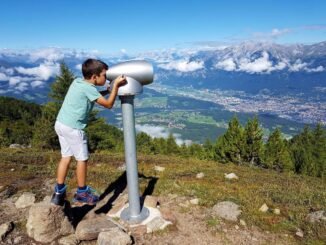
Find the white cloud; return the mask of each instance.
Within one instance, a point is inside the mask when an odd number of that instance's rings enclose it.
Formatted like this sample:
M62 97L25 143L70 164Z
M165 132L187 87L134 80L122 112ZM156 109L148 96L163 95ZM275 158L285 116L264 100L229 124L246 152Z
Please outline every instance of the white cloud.
M168 129L165 128L160 126L144 125L136 125L136 130L139 131L144 132L154 138L166 138L168 137L170 133Z
M204 62L202 61L192 61L190 62L186 60L179 60L177 61L171 61L171 62L166 64L162 64L158 65L160 67L167 70L174 70L172 69L182 72L190 72L198 70L204 68Z
M320 72L325 71L325 68L323 66L319 66L316 68L306 68L304 69L308 72Z
M275 28L274 28L270 34L270 36L275 38L289 33L292 32L291 30L286 28L287 29L280 29L282 30Z
M48 80L50 77L55 75L58 74L59 70L59 64L55 63L45 63L41 64L37 67L32 68L16 67L16 71L22 74L34 76L39 80Z
M302 62L299 58L293 65L290 65L289 70L289 71L296 72L297 72L307 67L308 64L304 62L303 64Z
M77 64L75 67L76 69L81 71L82 67L82 64Z
M63 59L65 55L62 51L62 49L56 48L44 48L46 49L41 49L33 51L30 53L30 57L31 61L35 61L39 59L44 59L50 61L56 61L61 60Z
M263 52L261 57L251 62L251 61L246 58L241 59L239 65L239 70L244 71L250 73L264 73L264 72L268 73L273 70L275 70L272 63L269 59L269 56L267 52Z
M294 31L293 30L288 28L282 29L275 28L268 32L259 32L253 33L253 36L256 41L259 40L261 41L274 40L280 37L290 33Z
M22 92L27 90L28 86L28 83L24 82L19 83L15 88L17 89L17 90Z
M9 78L6 74L2 73L0 73L0 81L5 81L9 80Z
M236 70L236 64L232 58L227 58L229 59L226 59L217 63L215 66L216 68L221 69L228 71L232 71Z
M20 77L11 77L9 80L9 84L10 86L14 86L19 83L21 82Z
M32 82L31 81L31 85L34 89L36 87L40 87L44 85L45 83L42 81L37 80Z
M168 138L171 132L168 129L161 126L155 126L146 124L144 125L138 125L138 123L135 127L138 132L143 132L149 135L153 138ZM175 140L178 145L183 145L181 144L185 143L188 145L192 142L190 141L181 139L181 136L182 135L173 133Z

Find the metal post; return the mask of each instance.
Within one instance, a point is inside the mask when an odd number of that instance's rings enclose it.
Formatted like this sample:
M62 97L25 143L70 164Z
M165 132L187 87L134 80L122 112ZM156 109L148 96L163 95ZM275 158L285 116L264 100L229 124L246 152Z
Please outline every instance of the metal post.
M123 210L121 214L121 218L126 221L130 223L139 223L145 219L149 216L149 210L144 207L141 211L140 202L139 190L138 179L138 170L136 156L136 136L135 132L134 111L134 98L133 94L128 96L120 96L121 103L122 107L123 127L124 137L125 155L127 178L128 197L129 203L129 207Z

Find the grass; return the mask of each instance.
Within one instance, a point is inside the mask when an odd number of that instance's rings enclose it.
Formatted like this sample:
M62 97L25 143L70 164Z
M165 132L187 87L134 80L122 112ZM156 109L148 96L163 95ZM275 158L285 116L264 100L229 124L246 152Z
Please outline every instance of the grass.
M150 182L154 180L154 187L152 195L159 196L165 196L169 194L174 194L191 198L199 198L201 207L210 208L220 201L232 201L241 206L242 213L240 218L246 221L248 226L253 225L272 232L288 233L294 235L298 227L305 233L304 240L305 244L321 244L326 238L326 222L311 224L304 220L309 212L326 209L326 182L322 179L288 173L280 173L255 167L239 166L232 164L221 164L216 162L157 155L138 155L138 170L142 177L139 178L140 193L144 193ZM25 183L34 178L39 177L55 178L56 164L60 157L58 152L34 152L30 150L10 151L0 151L0 166L5 170L0 172L1 185L11 184L18 180L26 180ZM124 163L124 154L99 153L92 155L89 163L88 174L89 183L100 192L104 191L108 185L118 179L123 172L117 168ZM72 163L67 182L70 187L74 187L76 182L73 170L76 164ZM240 178L237 180L225 180L224 173L234 173ZM265 202L271 210L266 213L262 213L258 211ZM164 172L155 172L155 164L166 168ZM214 226L218 224L216 219L206 221L208 226ZM276 208L281 209L281 215L276 215L271 211ZM201 179L196 179L196 174L202 172L206 175ZM16 171L10 171L13 167Z

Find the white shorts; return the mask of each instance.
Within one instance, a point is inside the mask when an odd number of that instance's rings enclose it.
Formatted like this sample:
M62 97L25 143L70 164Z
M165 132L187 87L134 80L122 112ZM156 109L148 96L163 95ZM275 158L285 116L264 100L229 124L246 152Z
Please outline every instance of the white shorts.
M63 124L58 121L56 121L55 126L55 130L58 136L60 144L62 157L65 157L74 156L76 160L80 161L84 161L88 159L89 156L87 144L87 138L84 131L80 129L75 129L70 127Z

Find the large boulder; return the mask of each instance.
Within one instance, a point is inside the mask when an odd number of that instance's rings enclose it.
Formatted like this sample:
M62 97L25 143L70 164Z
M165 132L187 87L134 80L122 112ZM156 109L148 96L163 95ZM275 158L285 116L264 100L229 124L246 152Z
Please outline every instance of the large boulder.
M36 204L30 208L29 212L28 219L26 226L28 235L37 241L44 243L49 243L53 241L59 237L74 233L74 230L63 210L64 209L60 206L53 205L47 202L42 202Z
M224 201L224 202L217 203L212 209L212 215L215 216L222 218L229 221L236 221L238 220L238 216L240 215L242 211L240 210L238 205L232 202L228 201Z
M76 228L76 235L77 239L82 241L85 240L96 240L100 232L107 231L111 230L111 229L116 227L116 225L112 222L108 220L106 216L101 216L95 218L83 220L79 222L77 227Z

